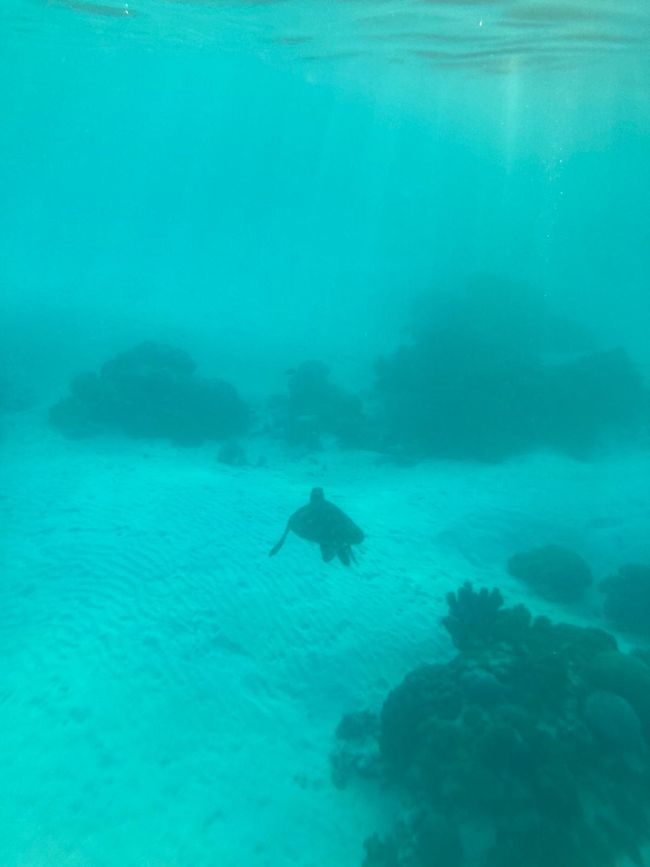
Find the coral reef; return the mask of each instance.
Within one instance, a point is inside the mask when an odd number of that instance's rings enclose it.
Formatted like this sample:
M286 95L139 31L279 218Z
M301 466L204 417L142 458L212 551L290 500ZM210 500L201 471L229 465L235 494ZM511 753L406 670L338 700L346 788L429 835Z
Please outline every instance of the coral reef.
M99 373L85 373L73 379L69 394L50 409L50 422L67 435L74 437L90 436L105 431L118 431L135 438L167 438L178 444L191 445L214 439L224 439L245 432L249 422L249 410L232 385L221 380L203 378L196 375L194 362L184 351L158 343L145 342L106 362Z
M379 720L377 714L366 710L344 715L336 730L337 743L330 756L331 775L334 785L343 789L351 777L373 778L379 776L380 760L377 738L379 730Z
M588 340L548 311L544 299L522 286L490 280L472 283L464 293L446 299L433 314L423 318L410 343L377 363L376 378L377 424L382 433L382 448L421 457L429 456L497 461L513 454L539 448L553 448L577 457L585 458L614 435L638 436L643 423L643 409L648 403L648 390L624 350L593 351Z
M592 688L615 693L625 699L637 713L650 745L650 667L640 656L617 653L610 650L595 654L585 674Z
M508 560L508 572L548 600L563 603L569 603L579 601L593 580L591 571L587 563L577 553L557 545L548 545L528 551L516 554Z
M359 446L365 443L368 437L368 422L365 416L361 400L358 396L351 394L329 380L329 367L320 361L306 361L290 372L287 396L274 398L270 404L275 428L290 445L316 449L320 448L322 437L328 435L334 437L344 446Z
M454 593L449 593L447 597L449 613L443 620L443 624L449 633L456 648L460 650L468 650L485 647L505 638L514 639L516 635L527 629L530 621L530 614L523 605L506 611L502 610L503 598L497 588L490 591L483 587L477 594L468 581Z
M642 729L642 724L635 710L628 701L615 693L596 690L589 695L584 705L584 713L586 721L593 732L602 739L606 748L622 754L643 756L647 748Z
M461 837L457 826L449 822L445 816L428 809L411 811L400 820L389 837L383 839L378 835L374 835L365 841L364 846L366 855L362 867L412 867L412 865L426 865L426 867L463 867L465 862Z
M498 346L482 335L466 331L456 325L422 338L412 346L401 347L391 356L377 362L376 394L378 407L378 424L382 433L382 446L392 449L399 447L418 457L432 456L465 459L500 460L511 454L527 449L535 437L535 409L533 393L538 381L538 372L534 360L511 354L510 347Z
M606 579L601 583L600 588L605 594L604 612L608 619L616 626L621 629L636 633L646 638L650 638L650 566L637 564L629 564L621 567L617 574Z
M538 430L540 438L545 445L578 457L589 455L606 434L624 431L635 434L641 430L644 419L644 407L649 397L640 374L623 348L593 353L545 368L539 396L539 415Z
M552 623L548 618L532 616L525 607L506 608L500 593L464 586L448 597L449 613L443 622L459 652L449 663L421 666L388 694L381 711L378 738L383 784L401 792L404 807L391 833L366 840L363 867L520 867L614 867L625 857L640 865L640 848L650 835L650 668L640 658L619 652L614 638L602 630ZM348 756L348 767L354 769L354 760Z

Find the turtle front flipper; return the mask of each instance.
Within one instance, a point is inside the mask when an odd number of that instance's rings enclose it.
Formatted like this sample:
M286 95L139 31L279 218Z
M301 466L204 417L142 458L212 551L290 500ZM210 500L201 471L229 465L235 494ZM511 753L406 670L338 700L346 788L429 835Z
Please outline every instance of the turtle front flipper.
M283 545L291 528L291 519L288 523L282 536L269 552L269 556L273 556L277 554Z

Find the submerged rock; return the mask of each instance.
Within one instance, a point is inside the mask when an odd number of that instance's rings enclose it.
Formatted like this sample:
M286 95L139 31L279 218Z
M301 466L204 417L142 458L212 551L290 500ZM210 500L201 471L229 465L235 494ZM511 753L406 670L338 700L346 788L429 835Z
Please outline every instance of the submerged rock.
M578 601L593 581L590 568L583 558L573 551L558 545L547 545L529 551L516 554L508 560L508 572L548 600L563 603L568 603Z

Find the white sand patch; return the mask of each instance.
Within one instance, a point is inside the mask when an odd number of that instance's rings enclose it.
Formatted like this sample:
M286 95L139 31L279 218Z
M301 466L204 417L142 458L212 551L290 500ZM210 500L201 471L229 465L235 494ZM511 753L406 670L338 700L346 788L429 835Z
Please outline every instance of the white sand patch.
M445 594L465 580L502 587L509 601L526 601L524 589L504 573L504 561L516 550L552 541L572 546L587 558L599 579L625 561L649 561L650 456L631 455L583 465L545 454L497 466L431 463L412 468L378 465L374 455L333 453L292 463L276 446L260 442L250 449L267 455L267 467L235 469L217 463L215 446L189 450L122 440L66 441L25 415L7 423L2 448L2 583L0 591L0 743L0 864L4 867L232 867L246 864L359 867L363 839L381 825L388 807L371 787L336 791L329 779L328 754L337 722L345 711L378 706L387 692L415 665L451 654L450 644L438 621L445 609ZM292 535L276 559L267 557L289 514L303 503L316 483L368 533L356 568L321 563L317 550ZM533 609L589 623L598 595L568 615L534 599Z

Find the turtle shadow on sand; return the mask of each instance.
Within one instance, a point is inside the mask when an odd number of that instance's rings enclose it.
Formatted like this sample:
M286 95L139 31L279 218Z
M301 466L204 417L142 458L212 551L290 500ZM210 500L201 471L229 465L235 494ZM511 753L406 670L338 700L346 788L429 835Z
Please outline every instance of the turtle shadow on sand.
M327 563L336 557L346 566L357 560L351 547L364 541L364 533L341 509L325 499L323 489L318 487L311 490L310 502L292 514L281 538L271 550L269 556L277 554L291 531L303 539L317 543L320 547L323 560Z

